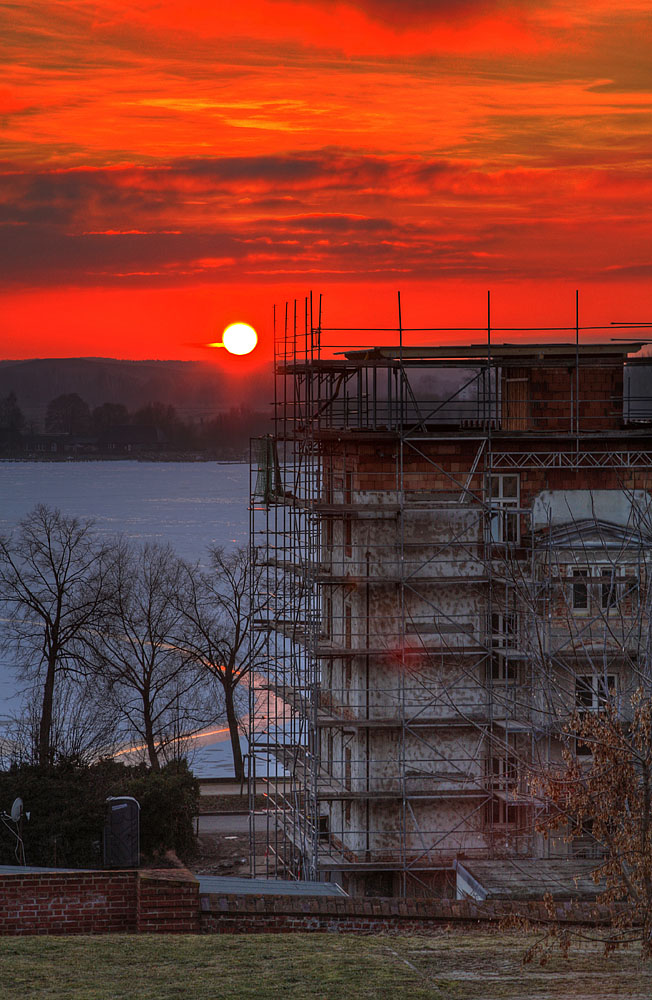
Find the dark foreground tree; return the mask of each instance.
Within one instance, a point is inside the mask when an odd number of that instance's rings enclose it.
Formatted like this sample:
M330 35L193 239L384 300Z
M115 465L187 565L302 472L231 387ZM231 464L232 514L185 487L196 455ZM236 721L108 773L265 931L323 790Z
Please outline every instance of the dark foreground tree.
M202 571L199 567L184 565L183 585L178 594L178 607L180 614L178 644L192 656L194 661L204 674L214 680L222 690L233 755L235 778L244 780L244 768L239 736L238 687L250 674L263 666L264 634L254 630L254 619L258 613L261 588L261 570L255 550L242 547L230 553L219 547L210 551L210 570Z
M85 640L101 626L106 610L107 591L106 584L109 555L107 548L98 544L91 531L91 522L69 517L54 509L39 505L21 521L13 536L0 538L0 603L2 607L2 647L31 685L38 704L34 726L34 757L41 766L52 764L58 750L53 736L56 690L61 677L83 675L85 668Z
M169 546L147 545L139 548L122 540L116 550L110 579L111 609L103 627L92 640L94 672L99 691L113 704L124 728L124 737L145 750L152 769L159 770L162 762L181 756L185 739L214 722L221 713L221 707L207 688L204 675L196 661L179 640L183 618L177 597L185 580L182 564Z

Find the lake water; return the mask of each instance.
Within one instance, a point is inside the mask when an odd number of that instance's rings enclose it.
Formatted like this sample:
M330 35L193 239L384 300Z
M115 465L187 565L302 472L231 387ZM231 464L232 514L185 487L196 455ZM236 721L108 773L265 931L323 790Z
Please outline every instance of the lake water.
M121 533L131 539L171 544L181 557L191 560L204 560L208 547L217 545L227 547L246 544L248 540L249 467L246 463L184 462L94 461L90 462L0 462L0 532L7 533L38 503L61 509L66 514L94 520L96 533L104 539ZM17 685L9 664L0 662L0 718L17 698Z

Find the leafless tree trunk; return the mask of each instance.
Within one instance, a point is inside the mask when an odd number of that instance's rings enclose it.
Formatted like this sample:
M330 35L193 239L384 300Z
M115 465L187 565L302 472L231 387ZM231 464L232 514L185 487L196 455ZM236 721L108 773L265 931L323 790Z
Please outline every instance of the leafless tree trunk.
M126 730L138 749L144 749L152 769L159 770L162 762L174 754L179 740L208 726L221 714L221 707L206 692L203 674L192 655L185 650L181 640L183 617L177 598L184 581L183 565L170 547L147 545L139 549L123 541L118 546L112 570L110 615L104 627L93 639L93 660L98 686L115 705L123 718Z
M220 548L211 549L211 571L203 572L196 566L184 565L183 586L179 591L178 606L181 615L178 644L204 672L218 683L222 689L232 749L235 778L241 781L245 778L239 735L239 722L236 695L240 682L252 672L263 666L264 634L255 632L254 621L259 607L261 571L256 552L243 547L228 553Z
M14 655L23 675L34 681L40 693L40 707L36 740L36 760L43 766L52 763L57 750L53 737L56 690L61 675L84 671L84 641L91 631L100 627L106 610L106 578L109 556L107 548L98 544L92 535L92 523L64 515L59 511L40 505L21 521L15 536L0 538L0 599L6 616L3 625L3 648Z

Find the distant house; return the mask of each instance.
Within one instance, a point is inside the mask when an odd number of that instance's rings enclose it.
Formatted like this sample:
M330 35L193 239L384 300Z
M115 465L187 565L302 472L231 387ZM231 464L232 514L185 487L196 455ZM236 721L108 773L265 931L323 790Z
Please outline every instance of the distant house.
M155 427L135 425L121 425L108 428L101 433L98 440L99 449L104 452L109 452L126 454L143 451L160 451L167 443L167 437L159 427Z
M21 447L21 450L29 454L61 454L64 450L64 436L55 434L31 432L23 435Z

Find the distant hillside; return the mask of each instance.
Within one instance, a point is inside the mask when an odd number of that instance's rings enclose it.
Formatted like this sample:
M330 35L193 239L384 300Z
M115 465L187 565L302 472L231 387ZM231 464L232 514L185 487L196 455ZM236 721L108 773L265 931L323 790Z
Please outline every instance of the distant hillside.
M162 361L127 361L104 358L72 358L68 359L33 359L21 361L0 361L0 399L13 391L26 418L41 427L49 400L65 393L78 393L92 409L106 402L122 403L130 410L136 410L151 402L159 401L174 406L180 417L186 421L210 417L236 406L244 405L260 411L266 409L273 393L271 367L261 368L241 378L234 378L206 362Z

